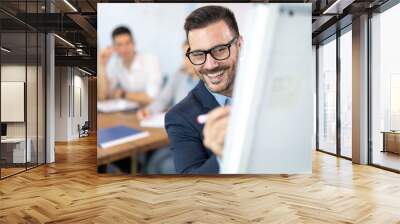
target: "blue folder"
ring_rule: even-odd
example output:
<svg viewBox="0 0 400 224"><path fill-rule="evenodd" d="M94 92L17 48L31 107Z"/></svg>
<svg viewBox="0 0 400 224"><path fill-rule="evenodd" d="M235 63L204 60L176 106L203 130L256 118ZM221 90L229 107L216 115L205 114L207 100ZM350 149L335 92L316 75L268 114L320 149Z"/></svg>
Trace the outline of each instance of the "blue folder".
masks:
<svg viewBox="0 0 400 224"><path fill-rule="evenodd" d="M103 128L98 131L97 138L98 145L102 148L107 148L132 141L149 136L149 132L136 129L132 128L121 125L120 126L116 126L109 128Z"/></svg>

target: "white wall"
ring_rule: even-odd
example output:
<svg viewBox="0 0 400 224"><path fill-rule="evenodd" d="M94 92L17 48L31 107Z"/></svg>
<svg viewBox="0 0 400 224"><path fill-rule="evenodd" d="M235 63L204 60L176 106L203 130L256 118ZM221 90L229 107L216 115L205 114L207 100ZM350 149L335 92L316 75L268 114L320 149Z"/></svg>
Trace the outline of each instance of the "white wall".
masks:
<svg viewBox="0 0 400 224"><path fill-rule="evenodd" d="M68 115L69 117L68 110L69 105L68 102L69 98L68 93L68 87L70 83L69 76L67 75L69 71L67 67L56 67L55 70L55 114L54 112L55 118L55 141L68 141Z"/></svg>
<svg viewBox="0 0 400 224"><path fill-rule="evenodd" d="M142 53L155 55L159 58L163 75L172 75L181 65L183 54L181 46L186 37L183 29L185 18L195 9L202 6L211 4L189 3L184 4L168 3L149 3L127 3L123 4L119 3L100 3L98 6L98 24L97 28L98 36L98 49L100 50L112 44L111 32L118 26L123 25L130 28L135 39L138 51ZM234 13L236 17L240 31L244 33L247 13L251 4L226 3L224 4L218 4L230 8ZM115 60L115 57L110 60Z"/></svg>
<svg viewBox="0 0 400 224"><path fill-rule="evenodd" d="M78 138L78 124L83 125L88 119L88 78L83 76L83 73L74 68L68 67L56 67L55 86L56 86L55 97L55 141L69 141ZM80 114L79 105L82 105L82 114Z"/></svg>
<svg viewBox="0 0 400 224"><path fill-rule="evenodd" d="M18 81L25 82L26 80L25 81L26 68L25 65L2 65L1 68L1 81ZM7 125L7 137L25 137L25 133L26 123L24 122L8 122ZM1 108L1 110L7 110L7 108ZM31 70L33 68L29 67L26 69Z"/></svg>
<svg viewBox="0 0 400 224"><path fill-rule="evenodd" d="M25 67L25 65L2 65L1 68L1 81L13 81L24 82L26 83L25 77L26 75L26 71L30 74L34 72L36 73L36 67L30 66ZM26 122L7 122L7 133L8 137L25 137L25 130ZM32 101L32 96L37 97L31 93L31 95L28 91L27 97L30 99L26 99L30 102ZM29 122L34 119L31 116L34 114L28 113L28 120ZM1 108L1 110L6 110L9 108ZM32 124L27 127L32 127ZM35 113L35 117L36 119L36 115ZM33 93L36 93L36 89L35 92Z"/></svg>
<svg viewBox="0 0 400 224"><path fill-rule="evenodd" d="M72 108L72 116L71 125L72 129L71 130L71 134L72 138L77 138L79 137L78 128L77 129L78 123L81 127L83 125L85 121L88 121L88 77L86 76L84 77L79 75L83 74L81 73L74 75L74 90L72 98L74 99L74 108Z"/></svg>

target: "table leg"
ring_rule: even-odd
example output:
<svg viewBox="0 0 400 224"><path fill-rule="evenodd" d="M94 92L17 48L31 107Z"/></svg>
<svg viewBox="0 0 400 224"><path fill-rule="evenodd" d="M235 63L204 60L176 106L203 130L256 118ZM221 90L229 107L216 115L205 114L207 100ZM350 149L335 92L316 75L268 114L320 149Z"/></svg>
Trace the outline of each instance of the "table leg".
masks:
<svg viewBox="0 0 400 224"><path fill-rule="evenodd" d="M98 166L97 167L97 171L99 174L103 174L107 172L107 165L100 165Z"/></svg>
<svg viewBox="0 0 400 224"><path fill-rule="evenodd" d="M383 133L383 150L380 152L386 152L386 135L387 134Z"/></svg>
<svg viewBox="0 0 400 224"><path fill-rule="evenodd" d="M137 154L135 153L134 152L131 156L131 175L136 175L137 173Z"/></svg>

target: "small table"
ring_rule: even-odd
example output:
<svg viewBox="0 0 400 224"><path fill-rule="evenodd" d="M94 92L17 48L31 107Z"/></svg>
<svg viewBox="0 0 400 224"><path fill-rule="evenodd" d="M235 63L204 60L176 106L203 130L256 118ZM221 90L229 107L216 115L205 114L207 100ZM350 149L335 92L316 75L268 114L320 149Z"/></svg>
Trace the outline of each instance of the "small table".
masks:
<svg viewBox="0 0 400 224"><path fill-rule="evenodd" d="M398 154L400 154L400 131L384 131L380 133L383 133L383 148L382 152L390 152Z"/></svg>

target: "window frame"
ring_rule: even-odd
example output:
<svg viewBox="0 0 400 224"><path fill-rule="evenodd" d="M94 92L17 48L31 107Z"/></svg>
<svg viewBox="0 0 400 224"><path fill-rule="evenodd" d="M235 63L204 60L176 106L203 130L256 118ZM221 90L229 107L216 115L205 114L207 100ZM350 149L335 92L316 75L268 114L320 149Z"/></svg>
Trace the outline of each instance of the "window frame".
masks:
<svg viewBox="0 0 400 224"><path fill-rule="evenodd" d="M316 45L316 56L315 61L316 59L316 150L324 153L342 158L349 160L352 160L352 158L342 155L341 150L341 110L340 106L341 100L341 88L340 90L341 82L341 69L340 62L341 58L340 51L340 37L348 32L352 32L352 22L344 27L336 31L337 32L320 41ZM319 113L319 103L320 99L319 92L320 88L319 83L320 79L319 68L319 52L318 50L321 45L328 43L332 41L336 41L336 102L336 153L329 152L319 147L319 126L320 122Z"/></svg>

